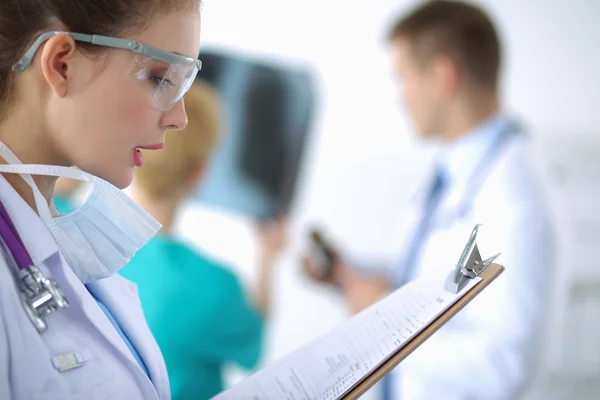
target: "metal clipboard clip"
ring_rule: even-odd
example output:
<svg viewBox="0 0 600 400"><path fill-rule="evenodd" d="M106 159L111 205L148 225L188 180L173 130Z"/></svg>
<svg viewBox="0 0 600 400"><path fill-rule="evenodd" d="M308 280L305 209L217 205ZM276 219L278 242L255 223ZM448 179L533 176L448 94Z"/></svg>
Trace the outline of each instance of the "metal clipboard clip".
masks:
<svg viewBox="0 0 600 400"><path fill-rule="evenodd" d="M499 253L483 261L476 243L476 237L481 224L477 224L474 228L457 264L454 270L449 275L446 280L445 289L451 293L456 294L464 288L470 279L473 279L481 274L500 254Z"/></svg>

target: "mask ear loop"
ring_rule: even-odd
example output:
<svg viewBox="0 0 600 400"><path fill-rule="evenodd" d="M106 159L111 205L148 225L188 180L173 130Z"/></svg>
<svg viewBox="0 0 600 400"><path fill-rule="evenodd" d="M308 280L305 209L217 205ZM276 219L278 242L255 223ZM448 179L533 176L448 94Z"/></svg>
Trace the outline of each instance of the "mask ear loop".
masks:
<svg viewBox="0 0 600 400"><path fill-rule="evenodd" d="M44 222L48 223L52 217L50 208L46 200L37 186L34 181L32 175L28 174L19 174L30 187L33 193L38 213ZM20 160L4 143L0 142L0 154L9 164L16 165L24 165ZM4 171L9 173L9 171Z"/></svg>
<svg viewBox="0 0 600 400"><path fill-rule="evenodd" d="M18 158L4 143L0 142L0 154L10 165L0 165L0 172L8 173L19 174L32 189L38 213L44 222L49 223L52 219L52 215L51 208L34 181L32 175L39 175L63 177L83 181L94 182L96 178L92 175L69 167L29 164L23 164ZM52 207L55 210L54 204Z"/></svg>

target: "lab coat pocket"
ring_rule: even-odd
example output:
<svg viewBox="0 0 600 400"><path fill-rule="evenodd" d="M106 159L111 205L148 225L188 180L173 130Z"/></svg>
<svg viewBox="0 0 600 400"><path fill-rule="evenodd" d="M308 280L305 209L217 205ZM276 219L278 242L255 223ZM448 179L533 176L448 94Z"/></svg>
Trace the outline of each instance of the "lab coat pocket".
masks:
<svg viewBox="0 0 600 400"><path fill-rule="evenodd" d="M116 384L116 379L113 378L87 390L82 390L76 393L50 393L46 392L42 393L32 393L29 400L107 400L131 398L131 396L126 396L123 387Z"/></svg>

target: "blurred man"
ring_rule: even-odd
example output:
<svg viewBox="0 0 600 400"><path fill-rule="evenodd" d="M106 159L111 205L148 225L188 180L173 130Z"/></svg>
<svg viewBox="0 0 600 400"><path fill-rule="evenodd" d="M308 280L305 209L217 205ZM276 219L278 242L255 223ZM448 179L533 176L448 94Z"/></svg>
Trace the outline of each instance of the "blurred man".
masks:
<svg viewBox="0 0 600 400"><path fill-rule="evenodd" d="M400 256L387 276L370 276L344 262L340 254L328 281L341 287L353 311L358 312L396 288L424 273L447 274L456 262L468 235L477 222L485 225L478 241L484 254L501 251L498 261L506 267L505 273L473 302L417 350L384 380L383 395L384 399L425 400L517 399L534 374L558 246L554 221L543 171L538 168L531 154L528 134L502 109L499 92L501 47L496 30L487 15L476 6L454 1L433 1L425 3L397 21L389 33L389 40L394 67L402 88L403 102L422 138L441 142L442 149L417 201L416 209L405 222L407 232ZM316 262L308 257L304 265L310 276L317 277Z"/></svg>

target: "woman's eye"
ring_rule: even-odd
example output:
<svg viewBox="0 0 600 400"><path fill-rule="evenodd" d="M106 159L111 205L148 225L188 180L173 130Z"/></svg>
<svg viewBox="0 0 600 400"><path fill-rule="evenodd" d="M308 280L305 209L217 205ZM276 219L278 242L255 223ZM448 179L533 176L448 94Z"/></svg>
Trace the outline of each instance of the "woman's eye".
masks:
<svg viewBox="0 0 600 400"><path fill-rule="evenodd" d="M154 75L150 75L148 79L155 85L158 86L162 82L164 78Z"/></svg>
<svg viewBox="0 0 600 400"><path fill-rule="evenodd" d="M159 77L154 75L150 77L150 79L155 86L162 90L166 90L175 86L176 86L172 81L163 77Z"/></svg>

